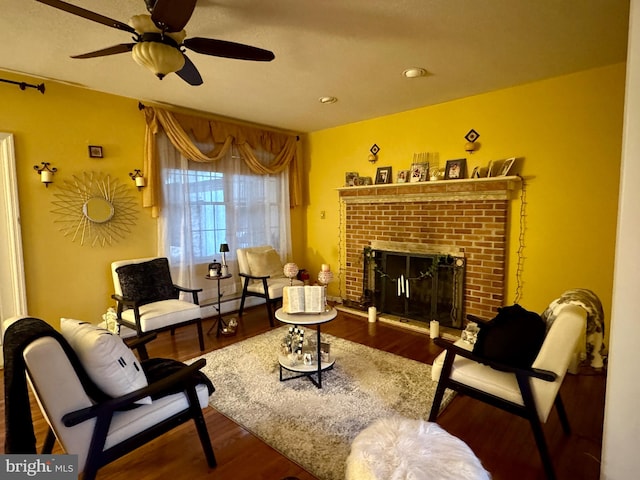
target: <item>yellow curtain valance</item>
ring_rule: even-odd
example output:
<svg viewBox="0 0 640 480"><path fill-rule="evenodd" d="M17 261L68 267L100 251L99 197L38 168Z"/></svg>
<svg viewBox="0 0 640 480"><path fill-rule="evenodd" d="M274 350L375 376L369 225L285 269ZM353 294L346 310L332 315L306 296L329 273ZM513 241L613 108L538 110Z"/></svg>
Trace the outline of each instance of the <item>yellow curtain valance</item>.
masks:
<svg viewBox="0 0 640 480"><path fill-rule="evenodd" d="M299 158L297 136L268 131L255 127L251 127L171 112L155 107L143 106L146 124L145 139L144 164L143 168L148 180L148 185L143 192L143 206L151 208L153 217L157 217L161 206L160 189L160 176L157 153L156 134L163 130L173 145L185 158L197 162L214 162L224 157L232 145L236 146L243 160L252 172L263 175L280 173L288 166L290 179L290 206L294 207L301 204L301 182L298 164ZM256 149L275 154L273 161L268 165L261 164L255 154ZM192 138L199 142L204 142L215 145L212 151L205 154L193 143Z"/></svg>

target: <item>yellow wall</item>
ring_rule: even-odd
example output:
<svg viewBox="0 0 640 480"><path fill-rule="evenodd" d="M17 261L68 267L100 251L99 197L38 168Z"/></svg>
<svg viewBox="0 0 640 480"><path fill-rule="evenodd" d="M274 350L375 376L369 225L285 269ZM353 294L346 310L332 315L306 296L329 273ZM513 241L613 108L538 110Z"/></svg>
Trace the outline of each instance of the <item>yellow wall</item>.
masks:
<svg viewBox="0 0 640 480"><path fill-rule="evenodd" d="M135 168L142 168L144 120L135 100L95 92L84 89L47 81L44 95L32 89L21 90L9 84L0 84L0 131L14 134L28 307L29 314L43 318L56 326L61 315L98 323L107 307L114 304L110 297L113 291L109 270L110 262L117 259L154 255L156 251L156 223L141 206L141 198L127 174ZM83 246L62 235L51 211L63 180L71 180L74 174L82 176L82 172L101 172L128 186L139 208L136 224L127 236L112 246L98 247ZM33 167L44 161L49 162L58 169L53 184L45 189ZM42 83L39 79L2 72L2 78L31 83ZM88 158L89 144L103 145L104 159Z"/></svg>
<svg viewBox="0 0 640 480"><path fill-rule="evenodd" d="M625 76L625 65L617 65L560 77L317 132L308 134L306 166L309 178L307 216L305 266L317 274L321 262L339 266L339 204L336 189L344 184L344 172L351 171L375 178L376 167L392 166L394 175L400 169L409 169L414 152L439 152L441 166L448 159L467 158L469 172L477 165L484 167L492 160L515 156L523 159L518 170L526 181L525 222L521 306L540 312L555 298L569 288L591 288L601 297L608 319L611 308L613 268ZM516 288L516 252L518 248L520 199L516 197L511 203L506 303L514 303ZM464 151L464 135L472 128L479 132L481 148L472 155ZM375 143L381 147L378 161L374 166L367 161L368 149ZM336 282L329 286L329 295L338 295L343 286ZM326 210L326 220L319 218L322 210Z"/></svg>

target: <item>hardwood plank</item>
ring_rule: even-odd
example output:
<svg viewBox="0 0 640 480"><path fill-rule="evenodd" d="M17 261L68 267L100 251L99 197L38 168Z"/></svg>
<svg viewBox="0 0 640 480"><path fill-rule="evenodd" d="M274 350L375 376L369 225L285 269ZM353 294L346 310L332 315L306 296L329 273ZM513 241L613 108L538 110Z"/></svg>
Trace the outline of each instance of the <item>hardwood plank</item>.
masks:
<svg viewBox="0 0 640 480"><path fill-rule="evenodd" d="M205 461L195 429L190 422L159 438L100 470L97 479L130 480L133 471L137 479L146 480L158 479L187 480L205 477L215 479L253 479L276 480L291 476L304 480L315 480L314 476L267 445L246 430L212 408L206 408L205 417L218 463L217 468L209 469ZM467 443L491 473L494 480L536 480L544 478L536 446L529 426L526 421L469 398L458 395L437 420L441 426ZM571 437L564 437L555 410L544 427L558 478L593 480L599 479L605 385L605 374L585 369L582 375L566 375L561 392L573 430ZM382 323L369 324L366 318L340 312L335 320L323 326L323 332L430 364L440 351L426 335ZM148 347L150 356L187 360L200 355L195 327L186 327L177 330L173 336L168 332L160 334ZM215 333L206 336L205 345L207 353L269 330L265 307L248 308L240 322L235 336L215 338ZM46 424L33 398L34 426L40 447L44 439ZM213 323L213 319L206 319L203 326L206 332ZM0 422L4 429L4 403L2 401ZM0 446L4 452L4 437L1 437ZM54 452L62 452L57 443Z"/></svg>

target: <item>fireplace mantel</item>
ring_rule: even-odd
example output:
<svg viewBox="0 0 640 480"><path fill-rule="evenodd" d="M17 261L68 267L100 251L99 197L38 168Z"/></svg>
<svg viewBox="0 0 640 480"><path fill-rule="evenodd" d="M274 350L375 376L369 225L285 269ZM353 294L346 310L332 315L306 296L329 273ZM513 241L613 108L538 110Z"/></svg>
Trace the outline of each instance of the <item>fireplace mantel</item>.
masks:
<svg viewBox="0 0 640 480"><path fill-rule="evenodd" d="M474 200L504 200L510 198L510 193L520 187L521 178L517 176L495 177L475 179L447 180L397 184L384 184L363 186L343 187L338 189L341 200L347 203L423 202L447 200L451 201Z"/></svg>

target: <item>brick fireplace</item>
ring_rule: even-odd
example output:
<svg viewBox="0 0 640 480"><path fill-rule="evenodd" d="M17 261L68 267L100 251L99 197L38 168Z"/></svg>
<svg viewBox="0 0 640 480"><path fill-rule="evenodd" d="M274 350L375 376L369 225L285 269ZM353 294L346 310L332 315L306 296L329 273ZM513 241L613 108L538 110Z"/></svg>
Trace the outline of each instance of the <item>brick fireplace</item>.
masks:
<svg viewBox="0 0 640 480"><path fill-rule="evenodd" d="M497 177L491 178L351 187L340 188L341 212L341 263L345 286L344 301L361 303L364 292L364 247L393 246L401 245L404 251L423 252L427 250L442 253L460 254L467 260L463 292L463 315L472 314L487 318L495 317L496 309L504 304L505 266L507 247L506 229L511 192L520 187L520 177Z"/></svg>

